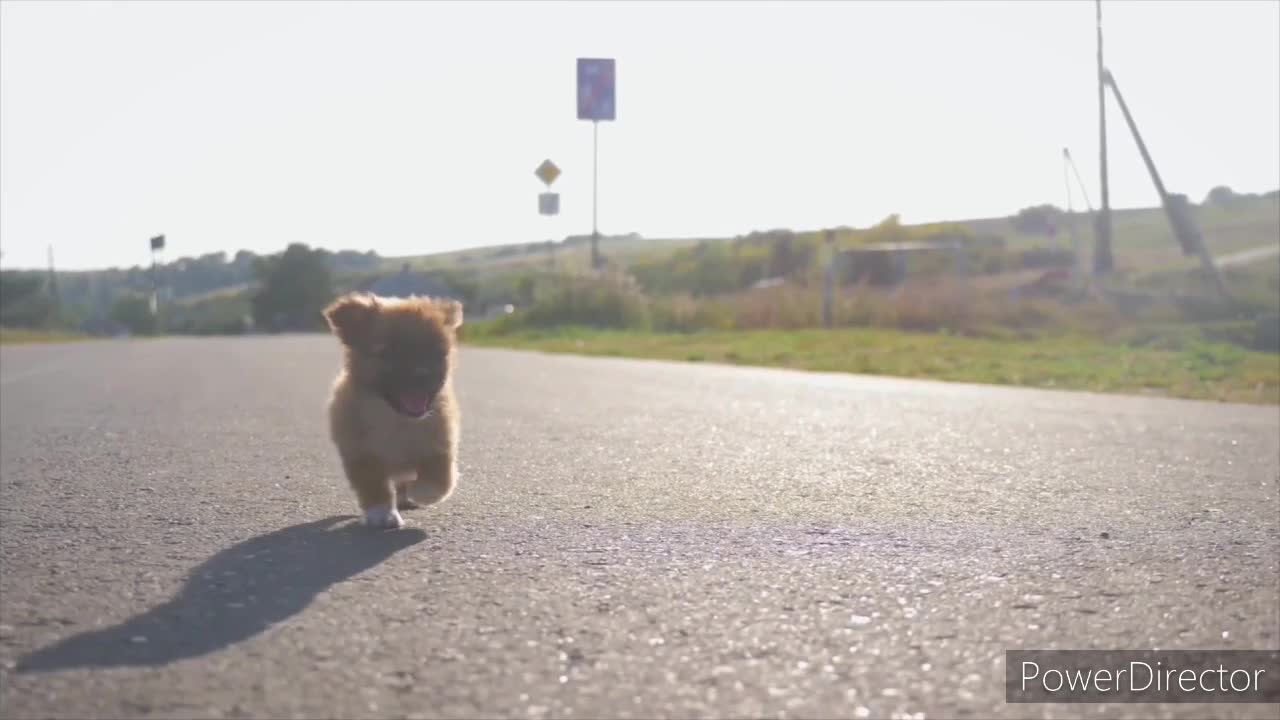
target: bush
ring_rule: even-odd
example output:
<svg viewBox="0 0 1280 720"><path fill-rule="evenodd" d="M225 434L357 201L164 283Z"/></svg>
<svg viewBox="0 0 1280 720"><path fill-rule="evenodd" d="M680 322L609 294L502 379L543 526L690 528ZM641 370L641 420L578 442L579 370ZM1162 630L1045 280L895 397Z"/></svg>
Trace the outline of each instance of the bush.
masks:
<svg viewBox="0 0 1280 720"><path fill-rule="evenodd" d="M648 299L633 281L617 274L602 276L559 277L554 285L542 285L532 306L473 328L476 335L499 335L522 330L577 326L611 329L683 333L738 330L784 330L822 327L822 289L794 283L714 297L699 297L687 294ZM1052 298L1011 299L1006 291L983 291L955 280L936 279L887 290L865 285L835 291L831 320L836 327L871 327L989 337L999 335L1026 337L1047 333L1106 333L1121 325L1123 319L1113 307L1098 301L1073 300L1071 304Z"/></svg>
<svg viewBox="0 0 1280 720"><path fill-rule="evenodd" d="M1267 314L1258 317L1255 322L1254 337L1252 345L1254 349L1267 352L1280 353L1280 314Z"/></svg>
<svg viewBox="0 0 1280 720"><path fill-rule="evenodd" d="M251 307L248 292L210 297L199 301L186 303L180 302L167 305L162 308L165 330L179 334L202 335L237 335L246 333L250 328Z"/></svg>
<svg viewBox="0 0 1280 720"><path fill-rule="evenodd" d="M1043 269L1066 268L1072 267L1075 263L1075 254L1072 250L1048 248L1034 248L1022 252L1019 259L1020 267L1024 269Z"/></svg>
<svg viewBox="0 0 1280 720"><path fill-rule="evenodd" d="M46 328L55 323L55 308L51 294L48 289L45 274L33 271L0 271L0 326L27 328Z"/></svg>
<svg viewBox="0 0 1280 720"><path fill-rule="evenodd" d="M795 329L820 326L822 321L821 312L821 288L809 289L792 285L782 285L775 287L752 291L733 298L721 300L732 307L736 327L742 329Z"/></svg>
<svg viewBox="0 0 1280 720"><path fill-rule="evenodd" d="M566 275L554 276L535 290L535 299L531 307L514 315L511 325L541 328L568 325L620 329L645 329L649 327L649 302L633 278L613 271L603 275Z"/></svg>
<svg viewBox="0 0 1280 720"><path fill-rule="evenodd" d="M731 330L738 326L730 304L697 299L687 295L678 295L651 303L651 325L654 330L664 332L688 333L706 330Z"/></svg>
<svg viewBox="0 0 1280 720"><path fill-rule="evenodd" d="M1053 235L1061 223L1064 214L1061 209L1049 204L1042 205L1025 208L1011 219L1011 224L1017 231L1028 234L1043 235Z"/></svg>
<svg viewBox="0 0 1280 720"><path fill-rule="evenodd" d="M148 296L140 294L129 294L118 297L111 307L111 319L128 330L132 335L153 335L156 331L156 317L152 314L150 300Z"/></svg>

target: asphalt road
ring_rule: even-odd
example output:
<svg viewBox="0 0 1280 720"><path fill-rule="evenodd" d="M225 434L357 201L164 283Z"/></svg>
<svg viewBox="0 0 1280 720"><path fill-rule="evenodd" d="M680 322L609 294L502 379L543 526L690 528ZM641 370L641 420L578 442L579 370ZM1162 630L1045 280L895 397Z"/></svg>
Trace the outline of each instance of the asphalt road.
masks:
<svg viewBox="0 0 1280 720"><path fill-rule="evenodd" d="M1248 264L1280 255L1280 246L1274 245L1263 246L1220 256L1214 260L1219 267L1224 267Z"/></svg>
<svg viewBox="0 0 1280 720"><path fill-rule="evenodd" d="M326 438L322 407L339 355L331 339L319 336L119 342L0 349L0 705L3 717L193 718L1036 717L1276 717L1276 705L1005 705L1004 651L1021 648L1277 648L1280 639L1280 409L740 368L464 350L458 384L464 415L460 488L444 506L408 513L406 530L376 533L353 525L355 506Z"/></svg>

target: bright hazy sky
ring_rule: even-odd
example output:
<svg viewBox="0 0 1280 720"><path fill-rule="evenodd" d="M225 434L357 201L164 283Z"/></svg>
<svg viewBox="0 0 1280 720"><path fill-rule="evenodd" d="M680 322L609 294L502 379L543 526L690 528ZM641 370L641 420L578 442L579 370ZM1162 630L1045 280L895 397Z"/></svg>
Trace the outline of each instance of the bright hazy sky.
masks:
<svg viewBox="0 0 1280 720"><path fill-rule="evenodd" d="M60 269L147 264L149 236L166 233L169 259L221 250L279 251L290 242L401 255L561 237L591 231L591 125L575 118L575 57L615 57L618 76L618 121L600 125L600 231L662 237L733 235L756 229L870 225L895 212L908 222L1004 215L1041 201L1066 205L1061 148L1070 147L1094 204L1099 203L1093 2L575 2L451 3L435 2L4 2L0 16L0 266L43 267L51 243ZM1169 188L1199 200L1215 184L1255 193L1280 188L1280 1L1105 1L1106 56ZM1113 206L1154 206L1156 195L1117 107L1109 98ZM534 168L546 157L562 166L560 218L538 216Z"/></svg>

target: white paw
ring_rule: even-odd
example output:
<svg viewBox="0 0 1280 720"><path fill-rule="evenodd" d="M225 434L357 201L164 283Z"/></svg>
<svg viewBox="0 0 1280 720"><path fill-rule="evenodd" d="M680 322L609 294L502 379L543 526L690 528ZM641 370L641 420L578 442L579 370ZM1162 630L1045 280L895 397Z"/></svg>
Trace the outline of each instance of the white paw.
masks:
<svg viewBox="0 0 1280 720"><path fill-rule="evenodd" d="M387 529L397 529L403 527L404 521L395 507L389 506L377 506L364 510L364 521L365 525L372 528Z"/></svg>

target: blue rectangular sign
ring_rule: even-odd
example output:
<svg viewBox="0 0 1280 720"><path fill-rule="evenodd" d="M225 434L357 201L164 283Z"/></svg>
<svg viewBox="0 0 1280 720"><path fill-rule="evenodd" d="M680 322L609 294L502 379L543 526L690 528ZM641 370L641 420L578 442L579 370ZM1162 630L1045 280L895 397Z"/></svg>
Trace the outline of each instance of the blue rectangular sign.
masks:
<svg viewBox="0 0 1280 720"><path fill-rule="evenodd" d="M577 116L579 120L612 121L616 119L616 79L614 59L578 58L577 63Z"/></svg>

